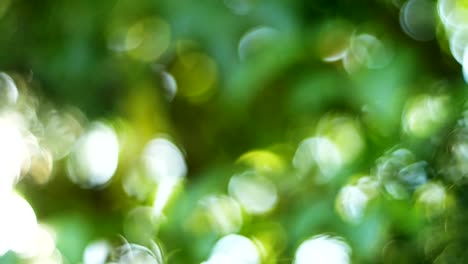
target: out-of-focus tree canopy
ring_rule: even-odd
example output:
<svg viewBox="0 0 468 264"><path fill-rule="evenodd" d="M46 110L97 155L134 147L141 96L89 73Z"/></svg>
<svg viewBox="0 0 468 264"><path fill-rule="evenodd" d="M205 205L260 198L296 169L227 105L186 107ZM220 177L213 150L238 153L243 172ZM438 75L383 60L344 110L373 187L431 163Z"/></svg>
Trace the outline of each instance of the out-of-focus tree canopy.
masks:
<svg viewBox="0 0 468 264"><path fill-rule="evenodd" d="M161 0L45 1L0 0L0 263L73 263L92 264L117 263L198 263L213 264L328 263L467 263L468 204L468 116L466 84L468 77L468 1L456 0L368 0L358 1L201 0Z"/></svg>

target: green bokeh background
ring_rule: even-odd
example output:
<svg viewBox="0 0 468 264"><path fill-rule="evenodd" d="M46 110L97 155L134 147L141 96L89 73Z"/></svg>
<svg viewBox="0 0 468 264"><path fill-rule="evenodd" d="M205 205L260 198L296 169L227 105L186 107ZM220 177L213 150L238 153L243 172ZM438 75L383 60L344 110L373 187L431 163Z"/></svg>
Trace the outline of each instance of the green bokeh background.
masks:
<svg viewBox="0 0 468 264"><path fill-rule="evenodd" d="M167 208L166 217L154 238L162 246L167 263L199 263L208 258L211 248L221 235L211 230L197 230L188 225L198 201L207 194L226 194L230 176L243 169L235 162L243 153L258 149L269 150L282 158L286 165L278 177L279 202L274 210L263 216L246 215L240 233L251 238L269 234L274 242L273 252L264 263L291 263L299 243L312 236L325 233L343 237L352 246L352 263L433 263L462 263L466 261L467 199L465 182L450 182L443 176L446 154L450 146L450 136L462 114L467 93L459 66L445 50L447 44L442 32L433 41L419 42L406 35L400 27L398 7L393 3L404 1L368 0L357 1L255 0L251 11L244 15L237 15L220 0L82 1L71 2L50 0L38 1L2 0L0 22L0 70L25 81L27 88L35 93L43 105L52 105L59 110L74 106L81 111L88 121L103 120L113 125L117 132L124 134L129 128L136 136L121 156L119 166L113 180L104 188L82 189L66 177L66 158L55 162L52 180L41 185L26 177L15 187L33 207L39 221L52 226L57 234L57 246L67 263L81 263L84 248L90 241L103 238L113 241L120 241L127 212L138 205L150 205L127 196L122 187L122 179L147 141L157 134L168 134L184 150L188 169L187 179ZM412 150L417 160L427 161L430 180L440 182L450 191L454 201L443 214L429 219L417 208L415 196L402 200L393 200L384 192L371 202L361 223L355 225L342 220L335 208L335 199L340 189L357 173L370 174L380 156L396 146ZM302 140L313 135L317 124L327 114L348 115L361 124L366 148L354 162L345 167L331 183L322 185L310 180L293 180L295 171L291 162L297 147ZM378 69L361 69L351 75L338 63L323 63L318 47L322 25L338 19L346 21L356 30L368 30L382 35L393 54L390 63ZM216 80L208 97L198 101L178 93L171 102L166 99L158 67L173 73L182 55L178 54L181 44L186 49L204 55L216 64ZM109 35L120 25L131 25L146 17L159 17L171 27L170 44L163 54L153 61L146 62L109 48ZM447 95L450 100L448 115L442 125L427 137L414 137L404 132L402 118L406 102L420 94ZM259 25L273 28L280 33L247 60L239 60L238 43L244 34ZM184 81L176 78L182 91L203 82L203 69ZM0 258L0 263L29 263L10 253ZM426 247L429 240L435 240L433 248Z"/></svg>

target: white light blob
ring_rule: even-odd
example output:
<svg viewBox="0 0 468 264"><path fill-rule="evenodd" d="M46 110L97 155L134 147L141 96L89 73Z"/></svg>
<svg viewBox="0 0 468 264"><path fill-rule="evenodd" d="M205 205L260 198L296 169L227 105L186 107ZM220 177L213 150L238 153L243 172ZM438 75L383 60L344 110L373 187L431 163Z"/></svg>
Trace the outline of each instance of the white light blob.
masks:
<svg viewBox="0 0 468 264"><path fill-rule="evenodd" d="M60 110L52 110L46 114L44 122L44 134L43 145L50 150L53 156L54 160L59 160L68 155L72 147L83 132L82 123L82 113L77 109L64 109Z"/></svg>
<svg viewBox="0 0 468 264"><path fill-rule="evenodd" d="M253 172L246 172L246 173L235 175L230 179L228 187L229 193L234 198L239 201L239 202L248 213L255 214L262 214L271 210L275 205L277 201L277 192L274 184L266 178L258 176Z"/></svg>
<svg viewBox="0 0 468 264"><path fill-rule="evenodd" d="M440 184L430 183L425 186L424 187L418 199L419 200L424 203L429 204L438 204L444 201L446 197L446 192L444 186Z"/></svg>
<svg viewBox="0 0 468 264"><path fill-rule="evenodd" d="M457 62L463 65L463 76L466 82L468 80L466 67L466 49L468 45L468 7L462 1L452 0L439 0L437 6L437 10L449 42L450 51Z"/></svg>
<svg viewBox="0 0 468 264"><path fill-rule="evenodd" d="M177 186L179 182L180 181L164 180L158 186L156 196L154 200L153 206L154 214L157 216L161 216L165 207L169 201Z"/></svg>
<svg viewBox="0 0 468 264"><path fill-rule="evenodd" d="M168 202L177 185L183 180L187 173L187 167L182 153L177 146L176 146L170 141L164 138L157 138L148 142L144 150L142 159L148 177L158 184L157 191L153 206L156 215L160 215Z"/></svg>
<svg viewBox="0 0 468 264"><path fill-rule="evenodd" d="M29 163L30 155L28 145L28 141L23 134L22 123L21 117L15 113L8 113L0 116L0 189L0 193L6 192L12 188L21 175L23 167Z"/></svg>
<svg viewBox="0 0 468 264"><path fill-rule="evenodd" d="M163 88L165 92L165 97L166 97L168 101L172 101L176 95L177 93L177 84L176 80L173 75L165 71L164 70L161 74Z"/></svg>
<svg viewBox="0 0 468 264"><path fill-rule="evenodd" d="M463 63L463 59L466 47L468 46L468 28L465 29L457 30L450 36L449 37L449 47L453 57L455 58L455 60L461 64Z"/></svg>
<svg viewBox="0 0 468 264"><path fill-rule="evenodd" d="M31 159L29 171L30 176L34 179L36 183L42 184L47 182L50 178L53 168L53 158L51 152L46 149L37 146L37 148L31 150Z"/></svg>
<svg viewBox="0 0 468 264"><path fill-rule="evenodd" d="M26 253L33 245L37 227L37 223L34 211L27 201L16 193L12 192L10 193L4 193L0 194L0 256L11 250L19 254Z"/></svg>
<svg viewBox="0 0 468 264"><path fill-rule="evenodd" d="M67 165L69 178L75 183L83 187L88 188L97 187L105 184L111 179L115 172L118 164L119 146L117 135L113 129L104 123L96 122L89 129L78 141L73 148L73 151L69 157Z"/></svg>
<svg viewBox="0 0 468 264"><path fill-rule="evenodd" d="M298 248L295 255L294 264L306 264L310 263L319 264L346 264L350 263L350 255L352 251L350 247L343 239L336 237L332 237L325 235L319 235L311 238L303 242Z"/></svg>
<svg viewBox="0 0 468 264"><path fill-rule="evenodd" d="M354 118L344 115L325 115L320 121L317 126L317 134L330 140L335 145L341 156L342 163L347 164L356 159L362 152L365 147L365 142L362 136L361 128L359 122Z"/></svg>
<svg viewBox="0 0 468 264"><path fill-rule="evenodd" d="M468 26L468 8L464 7L465 6L459 4L458 0L438 0L437 10L440 18L443 24L446 28L449 34L453 33L454 31L466 29Z"/></svg>
<svg viewBox="0 0 468 264"><path fill-rule="evenodd" d="M366 207L369 200L369 198L366 193L357 186L348 185L342 188L339 193L337 197L336 204L337 209L343 219L349 222L354 223L358 223L362 218Z"/></svg>
<svg viewBox="0 0 468 264"><path fill-rule="evenodd" d="M65 259L63 257L60 252L56 249L52 252L52 254L48 256L45 256L35 257L31 259L30 258L28 263L33 264L61 264L66 263Z"/></svg>
<svg viewBox="0 0 468 264"><path fill-rule="evenodd" d="M464 53L462 63L462 71L465 82L468 83L468 47L466 47Z"/></svg>
<svg viewBox="0 0 468 264"><path fill-rule="evenodd" d="M221 238L217 242L213 248L208 260L201 264L217 264L221 263L230 264L261 264L261 257L257 247L251 240L243 236L235 234L231 234Z"/></svg>
<svg viewBox="0 0 468 264"><path fill-rule="evenodd" d="M241 208L237 201L230 197L225 195L210 195L200 200L200 204L207 218L215 232L219 234L227 234L237 232L239 231L243 223L242 213Z"/></svg>
<svg viewBox="0 0 468 264"><path fill-rule="evenodd" d="M389 48L379 39L375 36L371 34L364 33L353 36L351 40L350 50L349 50L359 63L365 66L370 69L377 69L385 67L390 61L393 55Z"/></svg>
<svg viewBox="0 0 468 264"><path fill-rule="evenodd" d="M444 211L446 207L448 198L447 192L445 188L442 184L438 183L428 183L420 187L418 191L418 196L417 200L418 204L422 205L423 209L425 209L427 215L430 216L437 215Z"/></svg>
<svg viewBox="0 0 468 264"><path fill-rule="evenodd" d="M318 167L322 175L317 178L318 183L324 183L329 181L342 166L343 162L341 154L337 146L332 141L325 137L312 137L301 142L293 158L293 165L299 170L305 172L312 168L314 165Z"/></svg>
<svg viewBox="0 0 468 264"><path fill-rule="evenodd" d="M47 226L42 224L37 224L36 229L31 235L32 237L32 241L24 251L20 253L21 257L26 258L45 258L49 257L53 255L56 248L55 239L55 234L51 228Z"/></svg>
<svg viewBox="0 0 468 264"><path fill-rule="evenodd" d="M400 10L400 22L401 26L405 33L415 40L422 41L427 41L433 39L435 35L435 28L434 5L433 1L423 0L411 0L406 2Z"/></svg>
<svg viewBox="0 0 468 264"><path fill-rule="evenodd" d="M270 27L264 26L259 26L247 32L241 39L238 46L238 51L241 62L256 54L263 51L266 47L270 46L274 42L278 35L278 31Z"/></svg>
<svg viewBox="0 0 468 264"><path fill-rule="evenodd" d="M461 163L465 163L468 158L468 144L465 142L455 142L458 144L454 144L451 149L455 159L456 159L457 162Z"/></svg>
<svg viewBox="0 0 468 264"><path fill-rule="evenodd" d="M356 183L352 185L347 185L343 187L340 191L337 196L335 205L338 212L343 219L348 222L354 224L360 223L364 215L367 206L371 199L372 199L378 195L379 189L378 190L379 185L377 181L374 177L368 176L363 176L365 177L360 177Z"/></svg>
<svg viewBox="0 0 468 264"><path fill-rule="evenodd" d="M448 24L449 22L449 20L448 19L455 6L455 1L453 0L438 0L437 3L437 8L438 14L443 24Z"/></svg>
<svg viewBox="0 0 468 264"><path fill-rule="evenodd" d="M170 141L164 138L156 138L147 143L143 153L143 161L149 177L153 179L157 184L167 180L178 180L184 178L187 172L187 167L182 153L177 146L176 146Z"/></svg>
<svg viewBox="0 0 468 264"><path fill-rule="evenodd" d="M439 96L421 95L414 98L407 103L403 118L403 127L406 132L414 136L421 137L426 137L432 135L446 120L448 116L449 100L448 96Z"/></svg>
<svg viewBox="0 0 468 264"><path fill-rule="evenodd" d="M99 240L91 243L87 245L83 254L83 264L104 264L109 256L112 248L108 242L104 240Z"/></svg>
<svg viewBox="0 0 468 264"><path fill-rule="evenodd" d="M468 144L466 136L467 132L466 127L466 117L458 121L460 126L454 133L454 138L453 142L451 142L449 163L447 164L446 175L450 181L458 183L465 182L468 174Z"/></svg>
<svg viewBox="0 0 468 264"><path fill-rule="evenodd" d="M17 102L19 94L18 91L17 87L14 81L10 76L3 72L0 72L0 107L9 106L13 105Z"/></svg>

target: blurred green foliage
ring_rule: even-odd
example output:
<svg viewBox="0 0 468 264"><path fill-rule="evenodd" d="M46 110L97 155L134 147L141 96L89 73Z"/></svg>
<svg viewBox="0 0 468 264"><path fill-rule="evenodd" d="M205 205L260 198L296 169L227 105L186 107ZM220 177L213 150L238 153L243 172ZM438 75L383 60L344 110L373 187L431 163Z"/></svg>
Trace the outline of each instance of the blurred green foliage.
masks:
<svg viewBox="0 0 468 264"><path fill-rule="evenodd" d="M27 257L9 251L0 257L0 263L88 263L83 257L87 244L97 240L107 240L113 249L104 260L117 263L137 263L120 257L123 244L133 243L148 247L159 245L165 263L216 263L212 249L219 238L232 233L240 234L255 242L262 263L300 263L298 248L306 239L323 234L341 238L350 248L350 263L464 263L468 257L465 252L468 197L465 192L468 137L466 109L466 88L458 65L447 51L447 36L437 21L434 39L423 42L415 40L402 31L400 13L406 1L375 0L355 1L204 0L80 1L76 2L1 0L0 8L0 68L14 80L21 98L13 108L25 117L29 106L34 113L26 126L46 153L50 153L50 169L42 163L22 171L22 179L13 187L33 208L38 221L53 230L56 251L54 256ZM109 181L95 182L78 150L92 133L97 121L114 131L119 145L118 164ZM153 211L166 189L171 194L159 213ZM182 177L173 183L160 175L164 169ZM147 146L155 138L164 138L156 153ZM108 160L104 149L99 156L88 154L104 165ZM73 154L53 154L62 146L68 146ZM187 167L186 173L177 160L179 153ZM157 172L153 178L149 177L148 166ZM73 168L74 158L83 161ZM4 242L0 236L0 254Z"/></svg>

